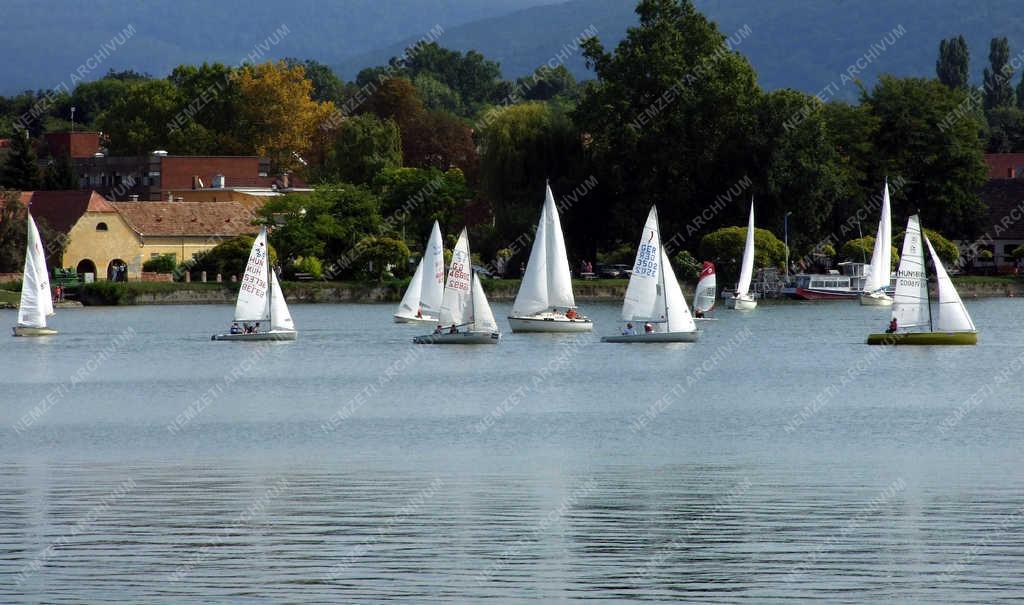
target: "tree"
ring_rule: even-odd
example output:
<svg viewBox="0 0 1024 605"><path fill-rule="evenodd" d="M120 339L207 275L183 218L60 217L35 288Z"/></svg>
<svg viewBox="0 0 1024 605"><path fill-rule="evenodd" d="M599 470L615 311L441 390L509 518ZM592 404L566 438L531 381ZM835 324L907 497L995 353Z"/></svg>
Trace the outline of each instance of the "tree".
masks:
<svg viewBox="0 0 1024 605"><path fill-rule="evenodd" d="M45 171L43 182L43 189L50 190L68 190L77 189L79 185L71 158L69 153L65 152L50 160Z"/></svg>
<svg viewBox="0 0 1024 605"><path fill-rule="evenodd" d="M346 118L338 127L333 145L328 151L324 164L320 170L320 179L324 181L341 181L356 184L368 184L382 169L401 167L402 161L401 138L397 124L391 119L382 120L371 114L362 114Z"/></svg>
<svg viewBox="0 0 1024 605"><path fill-rule="evenodd" d="M244 275L255 237L243 235L224 241L208 251L194 255L195 262L189 270L195 274L206 270L208 279L212 279L216 274L221 274L225 280L231 276L235 276L240 279ZM277 261L277 253L273 246L268 243L268 251L272 267Z"/></svg>
<svg viewBox="0 0 1024 605"><path fill-rule="evenodd" d="M242 109L242 94L237 82L237 70L220 63L204 63L200 66L182 65L175 68L168 77L168 81L176 88L179 101L178 110L168 127L171 142L169 146L179 153L197 154L230 155L251 153L251 147L243 137L237 117Z"/></svg>
<svg viewBox="0 0 1024 605"><path fill-rule="evenodd" d="M611 234L637 231L652 202L658 204L663 233L676 233L726 187L741 180L750 170L751 160L747 143L755 127L760 94L754 70L742 55L728 49L725 36L687 0L642 0L637 4L638 26L629 28L612 55L606 52L597 37L583 41L583 54L599 78L585 90L573 115L578 127L588 135L588 151L600 185L595 193L587 195L590 214L601 217L600 225L593 225L589 240L607 243ZM715 224L739 218L743 211L738 206L724 215L713 217Z"/></svg>
<svg viewBox="0 0 1024 605"><path fill-rule="evenodd" d="M516 82L515 90L521 91L522 97L527 100L550 100L560 96L574 99L579 93L579 86L574 76L563 64L554 68L544 65L535 70L532 75L519 78Z"/></svg>
<svg viewBox="0 0 1024 605"><path fill-rule="evenodd" d="M939 81L948 87L954 89L967 87L969 78L969 51L963 35L940 41L939 56L936 62L936 70Z"/></svg>
<svg viewBox="0 0 1024 605"><path fill-rule="evenodd" d="M984 84L985 88L984 107L986 111L1001 107L1006 107L1014 104L1014 91L1010 83L1013 75L1013 67L1009 64L1010 53L1009 44L1006 37L991 39L989 57L990 67L986 67L984 71Z"/></svg>
<svg viewBox="0 0 1024 605"><path fill-rule="evenodd" d="M988 130L988 140L986 146L986 150L991 153L1007 153L1024 151L1024 110L1017 107L1000 107L990 111L987 116Z"/></svg>
<svg viewBox="0 0 1024 605"><path fill-rule="evenodd" d="M869 199L880 191L879 185L888 175L883 168L876 166L874 143L880 120L864 105L851 105L844 102L830 102L823 105L821 113L828 132L828 137L839 157L839 162L847 176L847 189L835 200L827 229L829 233L841 234L844 225L848 225L848 219L867 205ZM876 222L876 213L872 212L869 218L870 222Z"/></svg>
<svg viewBox="0 0 1024 605"><path fill-rule="evenodd" d="M33 142L29 137L27 129L18 129L12 138L10 151L4 166L0 185L7 188L25 191L32 191L41 188L42 180L37 163L37 157L33 147Z"/></svg>
<svg viewBox="0 0 1024 605"><path fill-rule="evenodd" d="M407 267L410 251L405 242L389 237L368 236L359 242L357 247L359 251L359 259L357 265L361 267L360 271L371 277L383 278L385 274L395 268L403 269Z"/></svg>
<svg viewBox="0 0 1024 605"><path fill-rule="evenodd" d="M145 261L142 266L142 270L147 272L168 273L173 273L176 268L176 262L174 254L163 254Z"/></svg>
<svg viewBox="0 0 1024 605"><path fill-rule="evenodd" d="M882 76L874 88L862 94L862 101L868 112L879 121L874 138L874 152L876 187L884 175L903 180L899 195L893 197L893 212L896 217L907 216L920 210L923 222L960 238L971 238L976 234L985 211L977 193L988 177L983 155L983 146L979 134L983 129L980 116L969 112L954 120L948 120L968 100L966 91L949 89L936 80Z"/></svg>
<svg viewBox="0 0 1024 605"><path fill-rule="evenodd" d="M268 157L274 169L279 171L294 170L302 166L295 154L301 155L313 147L313 140L329 117L334 113L334 105L330 102L318 102L312 99L313 85L305 76L304 68L297 66L289 68L284 62L269 62L257 65L246 65L238 71L237 81L242 100L238 118L242 140L247 142L256 154Z"/></svg>
<svg viewBox="0 0 1024 605"><path fill-rule="evenodd" d="M438 110L462 116L464 112L463 102L458 93L429 73L425 72L419 74L413 79L413 83L426 108L432 110Z"/></svg>
<svg viewBox="0 0 1024 605"><path fill-rule="evenodd" d="M404 241L415 242L418 249L424 249L432 225L435 220L442 225L451 225L457 222L459 215L473 197L473 193L467 185L465 177L459 169L455 168L444 171L434 168L408 168L388 168L380 172L373 182L373 191L380 197L382 214L390 220L393 230L402 232Z"/></svg>
<svg viewBox="0 0 1024 605"><path fill-rule="evenodd" d="M435 42L418 46L415 54L404 61L394 57L389 62L393 68L401 67L403 73L411 79L425 73L430 75L456 93L469 110L491 99L501 74L499 65L487 59L477 51L470 50L464 54L441 47Z"/></svg>
<svg viewBox="0 0 1024 605"><path fill-rule="evenodd" d="M298 66L303 68L305 76L312 84L312 100L319 102L331 102L335 104L341 104L346 98L347 88L345 84L329 66L311 59L303 61L295 58L285 58L284 61L288 67Z"/></svg>
<svg viewBox="0 0 1024 605"><path fill-rule="evenodd" d="M131 83L123 95L115 100L97 119L97 126L110 137L109 151L111 155L143 155L157 149L166 149L169 141L168 125L179 112L180 104L178 92L174 85L168 80L142 80Z"/></svg>
<svg viewBox="0 0 1024 605"><path fill-rule="evenodd" d="M724 227L707 234L700 240L699 253L701 258L715 262L717 274L723 277L722 282L727 284L737 278L745 244L747 227ZM785 261L786 253L785 244L776 237L772 232L765 229L755 228L755 252L754 265L755 269L763 267L781 267Z"/></svg>
<svg viewBox="0 0 1024 605"><path fill-rule="evenodd" d="M23 271L27 236L26 210L20 199L20 192L0 189L0 272L10 273ZM34 217L43 243L47 264L51 267L58 267L68 240L67 236L49 226L48 222L40 217Z"/></svg>

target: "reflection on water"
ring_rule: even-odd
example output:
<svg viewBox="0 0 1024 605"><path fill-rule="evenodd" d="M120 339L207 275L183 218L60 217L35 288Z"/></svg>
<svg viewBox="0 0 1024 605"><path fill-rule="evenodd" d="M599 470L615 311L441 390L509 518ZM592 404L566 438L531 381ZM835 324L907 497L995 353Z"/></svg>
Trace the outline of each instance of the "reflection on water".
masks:
<svg viewBox="0 0 1024 605"><path fill-rule="evenodd" d="M406 354L414 328L383 326L388 309L378 306L296 306L296 323L312 327L296 343L275 348L176 431L167 426L252 351L203 340L203 328L220 320L224 308L91 310L59 316L66 322L59 346L0 342L0 367L7 367L0 421L0 603L181 602L565 601L594 599L709 602L813 600L819 602L1000 602L1022 597L1024 557L1024 475L1020 467L1023 418L1013 380L991 386L988 378L1023 352L1024 334L1008 320L1017 311L1014 301L985 301L971 305L983 335L982 346L957 350L885 351L846 385L838 377L864 360L867 347L855 343L878 318L857 306L760 307L756 315L727 315L707 328L701 345L667 349L615 347L589 340L552 372L543 371L559 353L558 340L508 335L503 344L477 353L447 350L414 356L395 376L379 381L389 364ZM25 429L13 430L20 418L114 333L132 325L138 336ZM748 328L752 334L693 381L687 380L709 352ZM609 326L617 309L596 305L593 314ZM808 412L807 404L824 392L834 393Z"/></svg>

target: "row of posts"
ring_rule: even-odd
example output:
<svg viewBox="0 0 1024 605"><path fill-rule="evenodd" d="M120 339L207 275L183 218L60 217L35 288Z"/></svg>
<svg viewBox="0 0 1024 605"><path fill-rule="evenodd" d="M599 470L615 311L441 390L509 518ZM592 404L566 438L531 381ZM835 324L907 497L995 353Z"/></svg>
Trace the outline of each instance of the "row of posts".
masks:
<svg viewBox="0 0 1024 605"><path fill-rule="evenodd" d="M200 273L200 282L204 283L208 282L207 273L205 270ZM191 272L185 272L184 276L184 280L187 284L191 282ZM223 280L222 274L218 273L217 272L215 281L222 284ZM237 276L233 275L230 277L230 281L233 283L237 281Z"/></svg>

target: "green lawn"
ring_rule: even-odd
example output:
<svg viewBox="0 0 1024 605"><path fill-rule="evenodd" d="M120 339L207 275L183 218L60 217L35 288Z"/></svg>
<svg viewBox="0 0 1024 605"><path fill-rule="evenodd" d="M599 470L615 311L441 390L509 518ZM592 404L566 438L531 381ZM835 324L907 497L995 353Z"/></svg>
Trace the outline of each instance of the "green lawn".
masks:
<svg viewBox="0 0 1024 605"><path fill-rule="evenodd" d="M989 276L968 275L964 276L956 276L952 277L955 284L976 285L1009 285L1021 282L1020 278L1010 275Z"/></svg>
<svg viewBox="0 0 1024 605"><path fill-rule="evenodd" d="M20 299L20 293L6 290L0 290L0 303L4 303L17 304Z"/></svg>

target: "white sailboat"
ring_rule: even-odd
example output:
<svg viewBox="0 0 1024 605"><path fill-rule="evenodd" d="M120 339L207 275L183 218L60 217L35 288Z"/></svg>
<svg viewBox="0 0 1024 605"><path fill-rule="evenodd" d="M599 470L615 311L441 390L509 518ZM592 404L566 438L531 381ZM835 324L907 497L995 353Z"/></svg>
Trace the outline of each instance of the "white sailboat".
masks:
<svg viewBox="0 0 1024 605"><path fill-rule="evenodd" d="M890 286L891 278L891 214L889 190L886 182L884 188L880 220L869 267L864 286L864 291L859 298L861 305L878 306L891 306L894 300L884 291Z"/></svg>
<svg viewBox="0 0 1024 605"><path fill-rule="evenodd" d="M479 279L472 268L467 230L463 228L454 250L440 307L438 327L433 334L414 337L413 342L417 344L497 344L501 336ZM465 327L465 331L459 330Z"/></svg>
<svg viewBox="0 0 1024 605"><path fill-rule="evenodd" d="M707 313L713 310L716 300L717 284L714 263L704 260L694 295L693 308L694 318L699 321L711 321L715 318L706 317Z"/></svg>
<svg viewBox="0 0 1024 605"><path fill-rule="evenodd" d="M898 272L892 312L892 322L895 326L895 332L877 333L868 335L868 344L923 345L972 345L977 343L977 330L942 263L927 237L923 235L917 215L913 215L908 221ZM928 247L935 269L939 302L937 322L932 316L924 257L924 246Z"/></svg>
<svg viewBox="0 0 1024 605"><path fill-rule="evenodd" d="M545 199L526 270L514 303L512 313L508 319L513 332L575 332L590 331L593 325L591 320L577 312L572 288L571 277L563 234L552 190L548 184Z"/></svg>
<svg viewBox="0 0 1024 605"><path fill-rule="evenodd" d="M13 329L13 336L43 336L56 335L57 331L46 326L46 317L54 315L54 310L48 273L45 260L45 255L38 229L31 213L27 210L27 241L21 295L19 306L17 324Z"/></svg>
<svg viewBox="0 0 1024 605"><path fill-rule="evenodd" d="M752 200L743 255L741 263L741 269L738 283L732 298L726 299L726 307L738 310L751 310L758 306L753 294L749 292L753 274L755 228L754 223L754 208Z"/></svg>
<svg viewBox="0 0 1024 605"><path fill-rule="evenodd" d="M440 307L444 289L444 266L443 243L439 224L435 221L423 255L396 312L393 317L396 323L424 323L437 324Z"/></svg>
<svg viewBox="0 0 1024 605"><path fill-rule="evenodd" d="M656 207L652 207L643 230L634 265L625 296L621 318L627 324L621 335L604 337L601 341L614 343L663 342L696 342L699 334L661 241Z"/></svg>
<svg viewBox="0 0 1024 605"><path fill-rule="evenodd" d="M267 230L264 226L254 241L241 283L234 313L234 325L231 332L212 336L213 341L245 341L296 340L297 334L281 288L276 276L271 267L267 239ZM255 324L254 331L246 333L241 327L251 323Z"/></svg>

